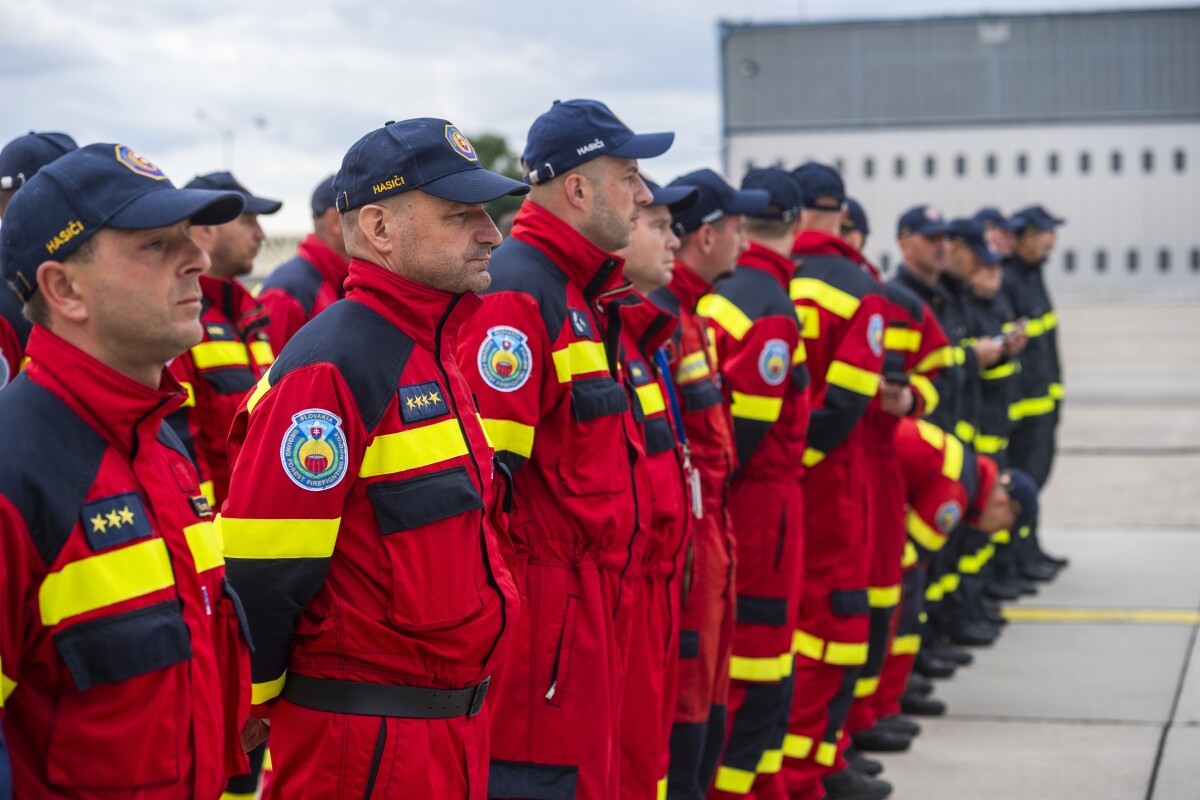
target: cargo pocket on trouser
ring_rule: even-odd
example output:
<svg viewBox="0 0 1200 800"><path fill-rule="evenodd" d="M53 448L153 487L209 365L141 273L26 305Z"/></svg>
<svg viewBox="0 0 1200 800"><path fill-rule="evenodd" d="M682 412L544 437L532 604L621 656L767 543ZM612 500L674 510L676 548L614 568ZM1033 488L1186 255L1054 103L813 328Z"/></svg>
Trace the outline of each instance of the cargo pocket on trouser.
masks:
<svg viewBox="0 0 1200 800"><path fill-rule="evenodd" d="M379 775L380 766L383 758L387 742L387 718L380 718L378 731L367 774L365 790L363 796L363 800L371 800Z"/></svg>
<svg viewBox="0 0 1200 800"><path fill-rule="evenodd" d="M72 677L73 686L65 682L60 690L46 758L45 773L48 783L59 786L125 790L180 780L180 749L184 738L178 708L190 702L188 669L172 667L192 659L189 634L178 600L173 600L73 625L53 635L54 643Z"/></svg>
<svg viewBox="0 0 1200 800"><path fill-rule="evenodd" d="M579 596L568 594L563 619L555 649L555 654L550 668L548 688L545 694L546 701L551 705L557 706L561 705L565 692L569 687L570 670L578 612Z"/></svg>

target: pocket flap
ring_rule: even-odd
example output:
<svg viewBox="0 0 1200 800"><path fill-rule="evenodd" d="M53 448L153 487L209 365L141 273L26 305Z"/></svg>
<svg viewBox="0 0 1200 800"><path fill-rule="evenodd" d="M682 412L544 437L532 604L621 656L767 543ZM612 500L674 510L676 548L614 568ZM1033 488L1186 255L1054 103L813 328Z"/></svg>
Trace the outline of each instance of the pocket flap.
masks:
<svg viewBox="0 0 1200 800"><path fill-rule="evenodd" d="M628 398L623 388L610 378L574 379L571 388L571 404L576 421L581 423L604 416L624 412L629 409Z"/></svg>
<svg viewBox="0 0 1200 800"><path fill-rule="evenodd" d="M383 534L392 534L408 530L467 512L484 508L483 500L463 465L405 480L372 483L367 488L368 495Z"/></svg>
<svg viewBox="0 0 1200 800"><path fill-rule="evenodd" d="M53 638L60 655L67 666L79 691L83 692L95 685L118 682L191 659L192 653L189 635L178 600L171 600L132 611L77 624L55 634Z"/></svg>

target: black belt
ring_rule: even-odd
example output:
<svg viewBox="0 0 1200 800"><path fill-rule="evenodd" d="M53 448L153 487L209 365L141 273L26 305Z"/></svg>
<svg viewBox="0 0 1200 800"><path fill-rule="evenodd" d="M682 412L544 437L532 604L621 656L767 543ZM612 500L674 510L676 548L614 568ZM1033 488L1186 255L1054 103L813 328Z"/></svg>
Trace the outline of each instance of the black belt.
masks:
<svg viewBox="0 0 1200 800"><path fill-rule="evenodd" d="M288 701L307 708L326 712L373 716L425 719L436 719L463 716L473 717L481 711L490 681L490 675L477 685L458 690L445 690L410 686L388 685L308 677L289 672L282 695Z"/></svg>

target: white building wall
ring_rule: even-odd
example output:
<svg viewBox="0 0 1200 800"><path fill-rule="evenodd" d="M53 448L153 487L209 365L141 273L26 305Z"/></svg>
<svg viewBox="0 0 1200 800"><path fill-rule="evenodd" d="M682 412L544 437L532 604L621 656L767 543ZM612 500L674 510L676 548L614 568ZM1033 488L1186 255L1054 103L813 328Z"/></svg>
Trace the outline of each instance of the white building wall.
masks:
<svg viewBox="0 0 1200 800"><path fill-rule="evenodd" d="M1040 203L1069 222L1060 231L1058 247L1047 272L1053 294L1064 302L1108 299L1139 300L1200 300L1200 124L1166 124L939 128L734 134L727 144L729 178L738 182L748 167L777 163L789 169L808 159L841 165L848 192L865 206L872 230L866 253L876 263L896 264L895 223L903 210L920 203L933 203L949 217L969 215L983 205L997 205L1007 213L1027 204ZM965 175L955 174L957 157L965 157ZM895 159L904 159L904 175L896 177ZM1048 171L1051 154L1058 155L1057 173ZM1120 153L1120 171L1112 170L1112 153ZM1160 267L1160 252L1166 250L1169 260L1166 271ZM1128 268L1129 252L1136 252L1137 270ZM1084 175L1079 164L1086 153L1091 167ZM1027 172L1019 174L1016 162L1024 154ZM1144 170L1143 156L1152 153L1152 170ZM925 160L934 158L934 175L927 175ZM995 174L986 171L988 157L995 158ZM1107 262L1102 272L1096 267L1099 252ZM1075 269L1067 271L1067 253L1073 254ZM873 175L867 175L867 160L873 161ZM1182 171L1176 168L1176 158L1183 158Z"/></svg>

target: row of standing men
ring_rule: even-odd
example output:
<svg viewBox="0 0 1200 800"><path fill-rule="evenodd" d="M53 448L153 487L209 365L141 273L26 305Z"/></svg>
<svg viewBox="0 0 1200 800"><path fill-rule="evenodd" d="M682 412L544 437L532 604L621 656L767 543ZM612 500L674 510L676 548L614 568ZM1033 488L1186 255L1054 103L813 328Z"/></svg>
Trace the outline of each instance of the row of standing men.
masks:
<svg viewBox="0 0 1200 800"><path fill-rule="evenodd" d="M887 285L860 254L867 221L830 167L752 170L739 191L708 169L656 186L636 163L667 151L673 134L635 134L597 101L558 102L530 128L524 184L483 171L468 140L444 119L394 122L362 138L313 196L314 231L252 296L234 279L249 272L263 236L256 219L281 205L251 194L227 173L210 173L177 190L153 164L122 144L79 148L60 134L31 134L5 149L0 172L20 176L3 229L3 272L25 312L0 330L15 385L0 396L18 432L1 476L5 591L0 648L6 722L19 796L252 797L256 778L220 778L244 770L241 749L271 735L271 797L884 797L891 788L851 743L892 750L917 727L899 715L915 658L935 674L957 644L990 642L999 625L983 594L1007 598L1059 566L1036 547L1036 484L1048 475L1060 388L1053 316L1038 271L1057 220L1040 210L947 223L928 206L904 214L897 235L906 263ZM135 269L152 244L159 267L175 271L169 310ZM504 246L482 203L528 192ZM1017 232L1002 289L988 235L1002 245L1006 230Z"/></svg>

